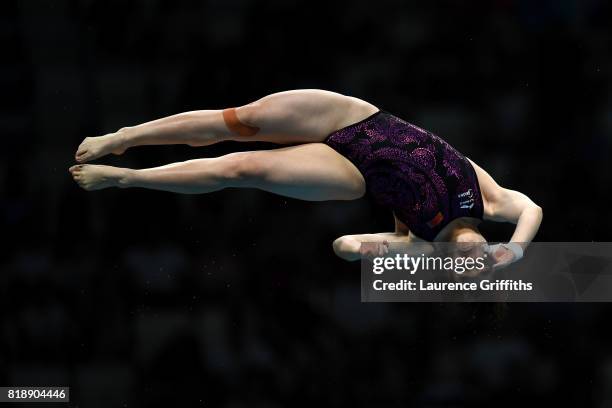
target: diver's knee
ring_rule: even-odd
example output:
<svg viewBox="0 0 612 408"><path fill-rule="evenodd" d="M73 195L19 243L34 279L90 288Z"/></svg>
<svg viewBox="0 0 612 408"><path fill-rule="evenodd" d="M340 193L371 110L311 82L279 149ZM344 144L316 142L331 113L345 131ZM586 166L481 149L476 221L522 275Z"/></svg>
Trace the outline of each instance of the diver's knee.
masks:
<svg viewBox="0 0 612 408"><path fill-rule="evenodd" d="M259 131L260 127L256 125L261 122L260 119L262 107L260 102L253 102L253 103L236 108L228 108L223 110L223 118L226 126L233 136L244 137L248 137L256 135Z"/></svg>
<svg viewBox="0 0 612 408"><path fill-rule="evenodd" d="M267 168L266 161L256 152L238 152L226 156L228 161L224 173L230 185L237 186L237 187L251 185L265 178L267 173Z"/></svg>
<svg viewBox="0 0 612 408"><path fill-rule="evenodd" d="M362 177L351 177L351 180L344 183L342 188L340 190L341 200L355 200L360 198L364 196L366 192L366 184Z"/></svg>

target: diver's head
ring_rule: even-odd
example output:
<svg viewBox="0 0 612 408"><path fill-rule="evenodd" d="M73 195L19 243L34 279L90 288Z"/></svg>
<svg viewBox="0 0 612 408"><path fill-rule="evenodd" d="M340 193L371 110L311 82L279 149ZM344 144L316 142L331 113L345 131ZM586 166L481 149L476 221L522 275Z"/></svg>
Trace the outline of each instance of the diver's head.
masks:
<svg viewBox="0 0 612 408"><path fill-rule="evenodd" d="M487 242L486 240L479 230L477 226L473 223L463 221L465 222L458 222L450 232L449 230L449 237L448 242L451 242L463 245L470 243L482 244Z"/></svg>
<svg viewBox="0 0 612 408"><path fill-rule="evenodd" d="M478 225L480 220L465 217L456 219L446 225L436 238L435 241L440 242L445 242L461 244L460 246L465 247L468 243L483 244L487 242L483 235L479 232Z"/></svg>
<svg viewBox="0 0 612 408"><path fill-rule="evenodd" d="M485 259L487 256L485 252L487 241L479 230L475 222L464 220L457 220L448 233L445 240L450 243L449 248L450 252L449 255L455 258L460 258ZM464 272L465 277L476 276L487 270L487 267L476 267Z"/></svg>

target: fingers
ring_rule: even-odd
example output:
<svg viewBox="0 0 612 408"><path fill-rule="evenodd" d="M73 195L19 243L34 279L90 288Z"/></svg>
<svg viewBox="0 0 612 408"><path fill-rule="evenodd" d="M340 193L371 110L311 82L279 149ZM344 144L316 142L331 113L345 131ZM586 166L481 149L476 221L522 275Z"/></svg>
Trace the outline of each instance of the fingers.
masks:
<svg viewBox="0 0 612 408"><path fill-rule="evenodd" d="M505 253L496 259L497 262L492 266L492 270L494 271L502 269L506 267L512 263L514 259L514 254L510 252L511 253Z"/></svg>
<svg viewBox="0 0 612 408"><path fill-rule="evenodd" d="M491 267L492 272L505 268L513 262L515 257L513 252L507 248L499 244L490 246L487 252L493 259L494 263Z"/></svg>
<svg viewBox="0 0 612 408"><path fill-rule="evenodd" d="M376 257L384 256L389 253L388 242L384 241L383 243L370 243L366 245L362 244L360 251L363 258L372 259Z"/></svg>
<svg viewBox="0 0 612 408"><path fill-rule="evenodd" d="M508 250L502 247L499 247L493 254L493 255L496 260L499 259L503 258L508 252Z"/></svg>
<svg viewBox="0 0 612 408"><path fill-rule="evenodd" d="M383 256L385 253L385 246L383 245L378 245L378 256Z"/></svg>
<svg viewBox="0 0 612 408"><path fill-rule="evenodd" d="M386 240L381 243L377 245L378 249L378 256L383 256L388 254L389 252L388 243Z"/></svg>

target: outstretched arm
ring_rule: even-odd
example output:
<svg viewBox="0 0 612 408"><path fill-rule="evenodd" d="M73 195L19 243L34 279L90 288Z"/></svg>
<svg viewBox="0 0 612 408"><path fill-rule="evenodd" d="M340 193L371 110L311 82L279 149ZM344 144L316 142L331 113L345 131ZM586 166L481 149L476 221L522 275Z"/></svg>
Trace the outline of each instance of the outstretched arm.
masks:
<svg viewBox="0 0 612 408"><path fill-rule="evenodd" d="M524 194L516 191L500 187L489 199L489 203L490 211L489 218L496 221L509 222L516 224L516 228L508 244L500 244L489 247L489 253L492 254L496 262L492 269L502 268L521 259L526 249L536 234L542 221L543 215L542 209Z"/></svg>
<svg viewBox="0 0 612 408"><path fill-rule="evenodd" d="M336 255L345 260L350 261L355 261L361 259L361 244L365 242L370 243L377 243L376 247L370 250L372 256L382 256L388 254L388 242L409 242L408 236L402 235L395 233L387 232L389 233L375 233L369 234L347 235L340 237L334 241L333 248Z"/></svg>
<svg viewBox="0 0 612 408"><path fill-rule="evenodd" d="M490 200L491 211L489 218L496 221L509 222L516 224L515 230L509 242L517 242L524 250L537 233L543 217L543 213L542 209L523 193L505 188L499 188Z"/></svg>
<svg viewBox="0 0 612 408"><path fill-rule="evenodd" d="M485 211L484 218L493 221L515 223L516 227L508 245L494 248L494 255L500 266L519 260L523 252L538 232L543 216L543 210L523 193L502 187L484 170L472 162L477 174L485 205Z"/></svg>
<svg viewBox="0 0 612 408"><path fill-rule="evenodd" d="M340 237L334 241L333 246L334 252L341 258L348 261L352 261L359 260L362 255L381 256L388 254L389 250L389 243L397 242L404 243L410 243L418 240L413 236L405 225L395 217L395 232L374 233L370 234L347 235ZM379 245L369 248L367 254L362 254L361 247L361 243L375 243Z"/></svg>

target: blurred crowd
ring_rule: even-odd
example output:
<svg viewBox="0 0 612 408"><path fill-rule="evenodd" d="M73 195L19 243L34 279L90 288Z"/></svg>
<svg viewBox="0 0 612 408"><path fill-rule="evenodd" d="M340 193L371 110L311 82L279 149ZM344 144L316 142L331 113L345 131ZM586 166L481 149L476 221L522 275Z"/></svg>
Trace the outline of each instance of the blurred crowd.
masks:
<svg viewBox="0 0 612 408"><path fill-rule="evenodd" d="M607 407L612 403L612 361L605 329L609 306L590 304L360 304L359 265L335 259L330 245L335 237L350 233L390 231L393 218L367 199L351 202L306 203L252 190L228 190L204 196L186 196L139 190L83 192L66 173L81 139L178 112L241 105L273 92L298 88L323 88L359 97L441 136L489 172L501 185L524 192L545 209L539 241L608 241L610 224L607 215L612 174L608 159L612 126L610 5L602 0L525 0L408 2L393 0L340 2L216 0L198 2L57 0L4 3L0 19L7 59L2 63L0 202L0 225L5 243L0 258L0 385L71 385L72 407L147 406L283 407L287 406L424 407L483 405L513 406L526 403ZM204 148L174 146L138 148L100 161L136 169L199 157L212 157L238 150L275 148L263 143L226 143ZM507 240L513 226L488 224L482 229L491 240Z"/></svg>

